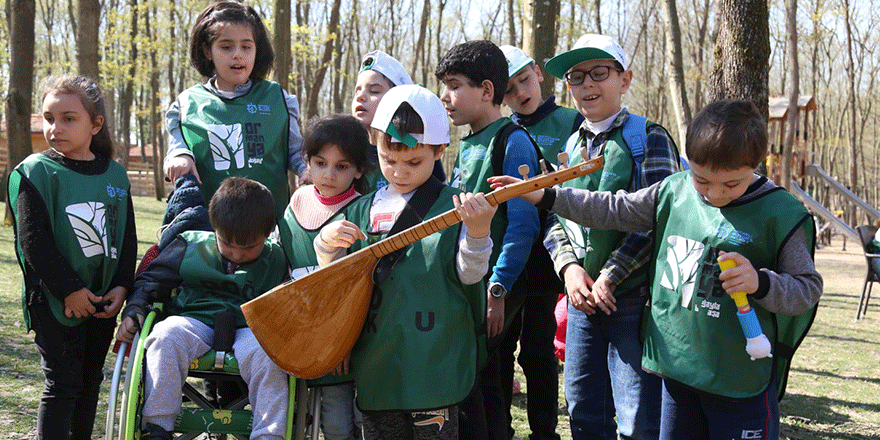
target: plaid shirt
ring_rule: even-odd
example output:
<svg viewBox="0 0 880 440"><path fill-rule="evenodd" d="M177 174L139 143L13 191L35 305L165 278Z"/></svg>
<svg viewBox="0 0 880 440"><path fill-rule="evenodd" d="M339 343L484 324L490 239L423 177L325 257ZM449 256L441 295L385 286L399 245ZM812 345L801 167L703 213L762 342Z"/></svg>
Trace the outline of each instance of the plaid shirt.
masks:
<svg viewBox="0 0 880 440"><path fill-rule="evenodd" d="M661 125L655 124L647 128L647 139L642 172L638 179L632 179L627 191L632 192L649 186L679 171L678 153L674 143ZM623 238L619 247L612 252L601 271L618 285L631 274L647 263L650 259L654 238L648 233L627 233ZM570 263L578 263L572 246L560 224L550 222L545 234L544 244L554 262L554 267L559 275L563 267ZM623 109L607 131L597 134L591 133L586 127L586 120L580 127L581 142L589 144L588 154L591 159L602 154L607 140L611 132L623 126L629 116L628 109Z"/></svg>

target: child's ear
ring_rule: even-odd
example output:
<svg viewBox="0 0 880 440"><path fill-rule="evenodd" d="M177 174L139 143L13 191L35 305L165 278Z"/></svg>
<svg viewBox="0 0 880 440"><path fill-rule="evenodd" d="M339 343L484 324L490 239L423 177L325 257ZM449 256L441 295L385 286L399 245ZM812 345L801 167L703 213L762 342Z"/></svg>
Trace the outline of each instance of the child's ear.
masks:
<svg viewBox="0 0 880 440"><path fill-rule="evenodd" d="M440 159L448 144L442 144L438 149L436 153L435 154L435 161Z"/></svg>
<svg viewBox="0 0 880 440"><path fill-rule="evenodd" d="M632 70L628 70L620 74L621 76L622 87L621 88L621 94L624 94L628 89L630 87L633 76Z"/></svg>
<svg viewBox="0 0 880 440"><path fill-rule="evenodd" d="M482 81L481 86L483 90L482 96L485 101L493 102L495 92L494 88L494 84L489 80L487 79Z"/></svg>
<svg viewBox="0 0 880 440"><path fill-rule="evenodd" d="M212 57L211 50L209 45L203 43L202 45L202 49L205 56L207 60L212 61Z"/></svg>
<svg viewBox="0 0 880 440"><path fill-rule="evenodd" d="M102 128L105 121L104 117L100 115L97 115L93 120L93 126L91 132L92 136L97 135L97 134L101 129Z"/></svg>

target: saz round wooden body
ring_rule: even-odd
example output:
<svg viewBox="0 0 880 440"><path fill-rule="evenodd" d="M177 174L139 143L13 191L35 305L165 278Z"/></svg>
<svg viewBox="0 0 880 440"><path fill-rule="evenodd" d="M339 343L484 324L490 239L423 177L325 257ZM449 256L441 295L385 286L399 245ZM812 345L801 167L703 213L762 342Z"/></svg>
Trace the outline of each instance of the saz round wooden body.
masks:
<svg viewBox="0 0 880 440"><path fill-rule="evenodd" d="M368 310L373 289L372 272L379 258L436 232L459 222L460 218L455 210L451 210L351 254L296 280L281 285L242 305L242 311L255 336L269 357L281 368L299 378L308 379L320 377L328 373L350 352L362 329ZM492 205L497 205L509 199L591 173L603 165L600 157L556 172L500 187L485 196Z"/></svg>

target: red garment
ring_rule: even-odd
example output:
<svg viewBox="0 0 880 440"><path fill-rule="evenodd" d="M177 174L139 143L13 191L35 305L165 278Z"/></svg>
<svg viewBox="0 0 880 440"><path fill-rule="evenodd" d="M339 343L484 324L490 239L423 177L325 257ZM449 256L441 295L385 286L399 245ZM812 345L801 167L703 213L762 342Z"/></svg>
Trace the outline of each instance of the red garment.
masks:
<svg viewBox="0 0 880 440"><path fill-rule="evenodd" d="M554 339L554 351L558 359L564 362L565 360L565 349L567 320L567 312L568 304L566 295L560 293L555 309L555 315L557 327Z"/></svg>

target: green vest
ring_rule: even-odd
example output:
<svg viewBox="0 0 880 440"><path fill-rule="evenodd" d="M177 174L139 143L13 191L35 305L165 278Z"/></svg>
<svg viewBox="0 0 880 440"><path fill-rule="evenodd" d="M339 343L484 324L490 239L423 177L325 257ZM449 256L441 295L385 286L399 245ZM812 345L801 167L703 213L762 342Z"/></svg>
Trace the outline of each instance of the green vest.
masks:
<svg viewBox="0 0 880 440"><path fill-rule="evenodd" d="M692 186L690 171L667 177L660 186L656 212L655 246L650 309L643 322L644 345L642 367L701 391L730 398L751 398L767 389L775 367L780 386L784 388L791 356L808 328L816 309L784 320L751 301L764 333L773 345L773 358L751 360L745 349L746 342L733 299L721 288L717 259L720 250L737 252L745 256L756 269L765 268L776 271L779 251L789 237L802 232L810 244L815 243L812 218L802 205L787 192L779 188L748 202L717 208L704 203ZM794 344L783 340L795 336Z"/></svg>
<svg viewBox="0 0 880 440"><path fill-rule="evenodd" d="M199 231L187 231L179 234L188 244L178 272L183 280L168 309L168 313L193 318L213 327L214 318L219 312L228 311L236 315L236 327L243 327L247 325L240 307L244 303L281 284L285 277L286 261L280 246L272 240L266 239L262 253L255 261L242 265L232 274L227 274L223 266L223 259L217 248L216 237L213 232Z"/></svg>
<svg viewBox="0 0 880 440"><path fill-rule="evenodd" d="M86 175L75 172L42 154L32 154L19 164L9 178L9 205L17 218L17 200L22 179L29 181L37 189L45 203L57 249L82 279L89 290L96 296L101 296L114 286L110 285L116 273L124 239L128 215L128 201L130 185L125 168L110 159L106 172L98 175ZM64 326L74 326L89 318L69 318L64 315L65 303L43 288L43 293L47 300L54 317ZM26 286L22 288L22 304L26 325L30 331L30 321L26 301ZM26 271L20 245L16 240L16 249L22 271Z"/></svg>
<svg viewBox="0 0 880 440"><path fill-rule="evenodd" d="M472 391L480 363L486 358L485 331L486 298L484 282L463 286L458 278L455 261L460 226L444 229L408 246L404 255L395 265L386 279L375 286L366 323L351 355L351 364L358 391L358 406L364 410L399 410L408 411L446 407L459 403ZM375 192L352 203L346 211L347 218L368 232L370 222L369 212ZM461 192L445 185L438 198L427 213L426 218L431 218L454 208L451 195ZM367 234L369 239L355 243L352 252L385 238L385 234Z"/></svg>
<svg viewBox="0 0 880 440"><path fill-rule="evenodd" d="M290 269L292 279L298 279L319 268L313 245L313 242L322 228L332 222L344 218L343 213L338 213L330 218L322 225L315 229L307 229L298 222L292 209L288 206L285 210L284 216L278 225L281 242ZM309 386L331 385L354 381L352 374L340 375L335 375L331 373L319 378L307 380Z"/></svg>
<svg viewBox="0 0 880 440"><path fill-rule="evenodd" d="M528 131L539 147L544 158L551 164L556 166L559 153L563 151L576 119L579 114L576 110L564 107L557 107L548 115L533 125L524 128Z"/></svg>
<svg viewBox="0 0 880 440"><path fill-rule="evenodd" d="M452 174L450 186L467 192L487 194L492 191L487 181L488 178L495 175L491 159L496 137L500 129L512 121L505 116L479 131L459 141L459 153ZM490 268L494 267L500 253L502 240L507 227L507 215L499 215L505 212L499 204L499 213L492 218L490 236L493 242L493 249L489 264ZM499 147L506 148L506 144Z"/></svg>
<svg viewBox="0 0 880 440"><path fill-rule="evenodd" d="M276 218L280 218L289 198L287 175L289 118L286 103L279 85L271 81L255 81L250 91L245 95L232 99L221 98L201 85L193 86L179 95L181 132L186 143L191 151L202 182L201 189L206 201L210 199L224 179L231 176L246 177L264 184L273 194Z"/></svg>
<svg viewBox="0 0 880 440"><path fill-rule="evenodd" d="M627 189L633 176L632 172L635 166L631 151L623 137L623 127L618 127L612 133L605 143L603 168L599 171L563 183L562 186L598 191L607 191L614 192ZM626 233L614 230L583 227L572 221L559 217L560 222L573 246L578 257L583 259L583 265L587 273L595 280L613 251L619 247ZM615 295L627 293L647 282L647 268L642 266L619 284L615 290ZM585 139L578 132L571 136L566 148L569 158L569 167L584 161L579 151L582 147L586 148Z"/></svg>

